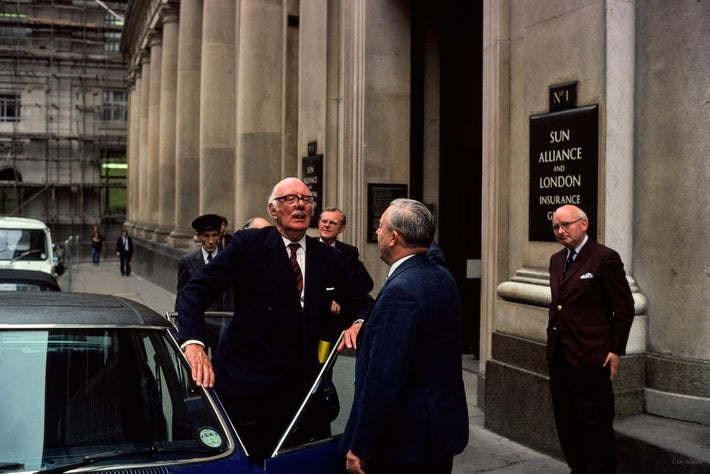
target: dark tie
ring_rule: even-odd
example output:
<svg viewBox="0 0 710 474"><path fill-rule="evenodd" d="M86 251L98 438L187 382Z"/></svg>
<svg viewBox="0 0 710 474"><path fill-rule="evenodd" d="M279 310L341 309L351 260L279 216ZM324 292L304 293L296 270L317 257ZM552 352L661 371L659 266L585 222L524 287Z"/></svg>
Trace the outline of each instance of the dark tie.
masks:
<svg viewBox="0 0 710 474"><path fill-rule="evenodd" d="M571 265L574 260L574 255L576 254L575 250L570 250L568 254L568 256L565 262L564 269L564 275L566 275Z"/></svg>
<svg viewBox="0 0 710 474"><path fill-rule="evenodd" d="M212 253L208 253L207 259L208 263L212 260Z"/></svg>
<svg viewBox="0 0 710 474"><path fill-rule="evenodd" d="M288 246L291 251L290 259L291 267L296 279L297 290L300 297L303 287L303 279L300 267L297 260L297 251L301 244L295 243L290 243Z"/></svg>

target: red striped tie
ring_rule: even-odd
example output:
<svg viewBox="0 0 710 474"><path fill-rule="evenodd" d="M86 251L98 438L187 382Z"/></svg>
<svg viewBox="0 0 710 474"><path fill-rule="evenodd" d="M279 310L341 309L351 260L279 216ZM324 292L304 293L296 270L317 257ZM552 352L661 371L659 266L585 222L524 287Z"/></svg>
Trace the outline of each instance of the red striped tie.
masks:
<svg viewBox="0 0 710 474"><path fill-rule="evenodd" d="M293 272L296 278L296 284L298 293L300 298L302 292L303 286L303 279L301 270L297 260L297 251L301 244L295 243L291 243L288 245L291 250L290 261Z"/></svg>

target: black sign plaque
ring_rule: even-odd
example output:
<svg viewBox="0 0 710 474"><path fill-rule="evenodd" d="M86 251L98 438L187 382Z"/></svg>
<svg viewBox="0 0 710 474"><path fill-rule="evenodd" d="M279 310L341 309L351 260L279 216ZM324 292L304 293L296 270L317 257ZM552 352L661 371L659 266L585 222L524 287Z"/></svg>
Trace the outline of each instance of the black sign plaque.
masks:
<svg viewBox="0 0 710 474"><path fill-rule="evenodd" d="M394 199L408 197L408 188L407 184L384 184L368 183L367 204L367 243L377 242L377 236L376 231L379 226L380 217L389 206Z"/></svg>
<svg viewBox="0 0 710 474"><path fill-rule="evenodd" d="M302 157L302 179L308 188L311 194L315 197L316 201L314 205L313 216L311 220L310 227L318 228L318 217L320 213L320 207L323 196L323 154Z"/></svg>
<svg viewBox="0 0 710 474"><path fill-rule="evenodd" d="M576 205L587 213L590 226L588 232L594 239L597 219L598 175L598 104L574 109L539 115L530 116L530 186L529 209L529 241L555 241L551 228L552 213L559 207L566 204Z"/></svg>

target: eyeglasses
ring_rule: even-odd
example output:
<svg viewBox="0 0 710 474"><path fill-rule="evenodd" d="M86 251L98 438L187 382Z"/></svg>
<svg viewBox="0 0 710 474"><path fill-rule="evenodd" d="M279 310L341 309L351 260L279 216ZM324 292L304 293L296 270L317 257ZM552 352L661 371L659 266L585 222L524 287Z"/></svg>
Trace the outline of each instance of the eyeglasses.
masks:
<svg viewBox="0 0 710 474"><path fill-rule="evenodd" d="M315 201L315 197L311 195L304 195L288 194L280 197L276 197L273 199L285 202L290 205L295 205L300 199L305 204L313 204Z"/></svg>
<svg viewBox="0 0 710 474"><path fill-rule="evenodd" d="M557 224L552 225L552 228L553 232L557 232L561 229L566 231L571 225L579 221L584 220L581 218L579 218L575 220L570 222L564 222Z"/></svg>
<svg viewBox="0 0 710 474"><path fill-rule="evenodd" d="M320 221L319 222L324 225L331 224L329 225L335 226L340 225L340 222L338 221L329 220L325 219L320 219Z"/></svg>

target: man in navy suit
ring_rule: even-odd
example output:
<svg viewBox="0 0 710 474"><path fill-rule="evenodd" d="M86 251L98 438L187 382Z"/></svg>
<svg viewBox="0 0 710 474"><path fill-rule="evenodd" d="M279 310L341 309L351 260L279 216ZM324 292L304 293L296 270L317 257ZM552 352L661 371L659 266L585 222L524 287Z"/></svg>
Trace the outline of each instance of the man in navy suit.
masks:
<svg viewBox="0 0 710 474"><path fill-rule="evenodd" d="M382 215L377 233L380 258L390 266L389 274L361 331L362 337L357 356L354 402L340 446L341 452L346 455L346 468L350 473L425 474L451 473L453 456L463 451L468 441L468 418L461 363L461 320L460 297L455 283L449 271L425 257L435 232L434 220L426 207L420 202L408 199L395 199Z"/></svg>
<svg viewBox="0 0 710 474"><path fill-rule="evenodd" d="M615 437L612 424L614 416L614 397L611 384L617 372L621 355L625 355L625 349L634 314L634 302L625 274L623 264L618 253L588 238L588 217L577 206L565 205L556 210L552 218L554 236L565 248L551 256L550 264L551 303L549 313L547 351L552 399L559 439L568 464L573 473L615 473L617 467Z"/></svg>
<svg viewBox="0 0 710 474"><path fill-rule="evenodd" d="M267 458L314 380L319 367L317 348L324 329L332 327L333 317L341 328L349 327L344 338L351 346L360 326L352 322L365 316L372 305L372 299L355 284L338 251L306 235L315 201L305 184L296 178L288 178L275 185L267 206L276 226L237 231L230 242L219 254L181 289L178 301L179 338L192 368L192 377L198 385L215 388L253 459L257 461ZM211 361L204 350L204 312L209 303L231 285L234 297L234 316ZM330 304L335 297L341 302L342 310L338 316L330 314Z"/></svg>
<svg viewBox="0 0 710 474"><path fill-rule="evenodd" d="M122 276L130 276L131 270L130 262L133 254L133 247L132 238L128 236L127 230L123 228L121 237L118 238L116 244L116 254L120 259L120 268Z"/></svg>

